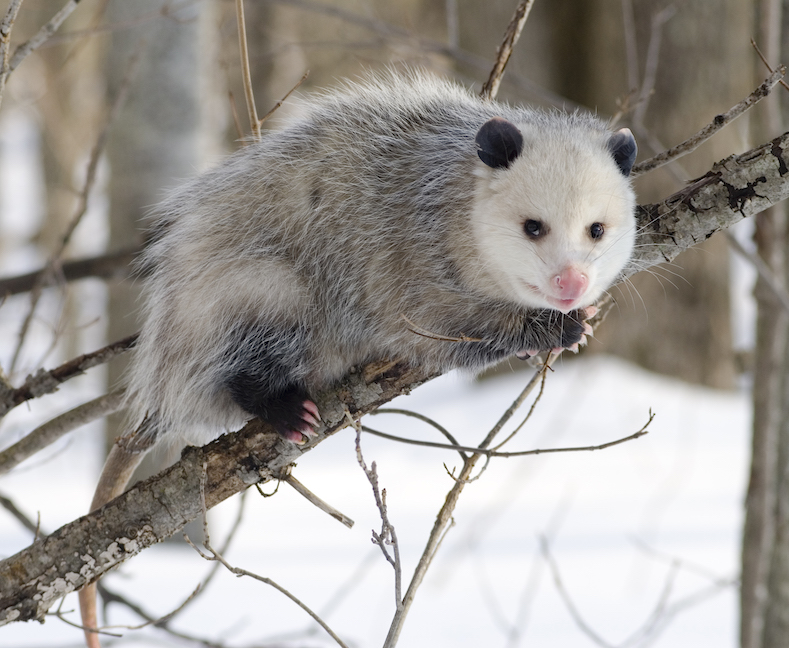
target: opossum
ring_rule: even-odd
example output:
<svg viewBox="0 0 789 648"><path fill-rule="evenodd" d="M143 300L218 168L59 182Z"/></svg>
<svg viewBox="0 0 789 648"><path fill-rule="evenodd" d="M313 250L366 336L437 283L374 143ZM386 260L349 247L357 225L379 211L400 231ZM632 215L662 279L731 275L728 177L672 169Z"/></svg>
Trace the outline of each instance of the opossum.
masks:
<svg viewBox="0 0 789 648"><path fill-rule="evenodd" d="M631 257L635 235L635 197L628 177L636 155L636 142L627 128L613 134L602 121L586 113L543 112L479 99L456 84L414 71L373 77L303 101L300 114L283 129L245 147L217 167L172 193L156 210L155 236L145 255L147 278L144 322L129 379L128 404L133 432L114 447L92 506L96 508L122 492L140 453L160 440L202 444L256 416L270 423L285 438L301 444L321 419L312 395L336 382L355 366L389 358L441 372L457 368L474 372L509 357L574 346L585 339L587 310L618 277ZM95 626L95 613L84 625Z"/></svg>

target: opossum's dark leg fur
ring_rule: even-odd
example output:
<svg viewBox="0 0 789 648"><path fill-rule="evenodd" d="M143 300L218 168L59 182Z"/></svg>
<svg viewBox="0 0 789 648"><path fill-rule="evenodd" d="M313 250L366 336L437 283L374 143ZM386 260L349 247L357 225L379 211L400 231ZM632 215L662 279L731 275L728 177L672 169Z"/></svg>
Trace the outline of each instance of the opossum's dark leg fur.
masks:
<svg viewBox="0 0 789 648"><path fill-rule="evenodd" d="M305 331L295 327L288 330L278 330L273 327L256 325L245 327L237 333L235 345L229 360L225 384L235 402L245 411L269 423L284 437L297 443L304 443L304 436L312 436L320 420L318 409L311 400L302 377L305 345Z"/></svg>

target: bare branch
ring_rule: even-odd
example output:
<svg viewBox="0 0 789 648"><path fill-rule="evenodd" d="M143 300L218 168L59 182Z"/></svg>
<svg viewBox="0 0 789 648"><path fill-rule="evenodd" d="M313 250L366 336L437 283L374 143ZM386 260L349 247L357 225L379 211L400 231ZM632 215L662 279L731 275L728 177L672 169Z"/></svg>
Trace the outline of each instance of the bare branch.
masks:
<svg viewBox="0 0 789 648"><path fill-rule="evenodd" d="M590 446L583 446L536 449L522 451L502 452L495 449L491 450L466 446L408 439L404 437L393 435L372 429L366 426L362 426L362 431L390 440L408 444L462 452L472 452L488 457L508 458L542 454L595 451L610 448L640 438L649 432L648 428L655 416L650 410L648 421L636 432L625 437L620 438L601 444ZM496 447L499 447L514 435L510 435L507 439ZM544 371L537 374L542 376L544 381Z"/></svg>
<svg viewBox="0 0 789 648"><path fill-rule="evenodd" d="M296 84L279 100L275 104L258 122L258 129L266 121L281 107L291 94L299 88L309 76L309 70L307 70Z"/></svg>
<svg viewBox="0 0 789 648"><path fill-rule="evenodd" d="M355 448L356 448L357 461L365 474L372 488L376 505L378 509L382 524L380 533L372 532L373 542L379 546L386 560L392 565L395 575L395 590L396 616L403 614L404 610L402 599L402 565L400 558L399 545L394 527L389 520L386 502L386 489L379 490L377 470L375 461L368 468L362 454L361 447L361 427L358 422L351 417L350 413L346 411L346 416L351 426L355 428L356 432ZM383 645L387 648L395 644L388 641ZM391 546L393 555L389 553L387 546Z"/></svg>
<svg viewBox="0 0 789 648"><path fill-rule="evenodd" d="M501 44L498 48L495 63L488 79L483 86L480 95L483 99L495 99L498 94L499 87L507 64L510 58L515 45L519 38L532 7L534 0L521 0L518 5L508 26Z"/></svg>
<svg viewBox="0 0 789 648"><path fill-rule="evenodd" d="M639 206L637 210L638 232L634 257L623 278L627 277L642 269L665 262L670 263L683 251L747 217L752 216L789 197L789 182L785 177L789 172L784 153L789 146L789 132L740 155L733 155L715 164L709 172L660 203Z"/></svg>
<svg viewBox="0 0 789 648"><path fill-rule="evenodd" d="M368 30L389 41L404 42L414 46L421 52L439 54L450 58L482 74L490 74L490 60L441 41L429 39L407 29L370 17L360 15L337 6L311 0L264 0L270 4L279 4L332 17ZM525 78L511 72L508 76L508 83L530 96L538 98L548 104L567 109L578 108L577 104L548 90Z"/></svg>
<svg viewBox="0 0 789 648"><path fill-rule="evenodd" d="M139 334L135 334L90 353L84 354L48 371L41 369L34 375L29 376L23 385L4 394L0 398L0 417L4 416L9 411L25 401L56 391L61 383L84 373L88 369L107 362L113 358L130 350L135 345Z"/></svg>
<svg viewBox="0 0 789 648"><path fill-rule="evenodd" d="M10 42L11 34L22 0L11 0L5 15L0 23L0 103L1 105L7 78L10 72L9 64Z"/></svg>
<svg viewBox="0 0 789 648"><path fill-rule="evenodd" d="M732 248L755 268L758 274L776 298L783 309L789 313L789 294L783 287L768 266L760 256L747 250L742 244L730 231L725 232L727 241Z"/></svg>
<svg viewBox="0 0 789 648"><path fill-rule="evenodd" d="M774 73L774 70L770 64L754 39L751 39L751 44L757 53L763 63L770 73ZM789 90L789 85L782 79L780 83L784 89Z"/></svg>
<svg viewBox="0 0 789 648"><path fill-rule="evenodd" d="M37 538L46 537L46 534L42 533L38 523L35 523L19 509L11 499L1 494L0 495L0 505Z"/></svg>
<svg viewBox="0 0 789 648"><path fill-rule="evenodd" d="M112 413L120 409L123 403L124 390L116 390L79 406L47 422L35 429L18 442L0 452L0 475L6 473L20 463L56 441L67 433L92 421Z"/></svg>
<svg viewBox="0 0 789 648"><path fill-rule="evenodd" d="M10 62L8 72L14 71L24 58L37 49L51 37L65 20L78 6L80 0L69 0L58 13L48 22L30 39L21 45L16 49Z"/></svg>
<svg viewBox="0 0 789 648"><path fill-rule="evenodd" d="M238 576L248 576L272 587L283 594L308 614L317 623L343 648L348 648L346 644L340 639L322 619L299 599L283 587L271 579L237 567L230 565L219 551L215 550L211 545L207 524L207 507L204 488L206 483L206 472L207 464L203 463L204 470L201 474L201 500L204 530L205 537L203 544L210 555L203 552L191 542L185 534L184 539L195 549L200 556L209 561L217 561L232 573Z"/></svg>
<svg viewBox="0 0 789 648"><path fill-rule="evenodd" d="M101 278L127 278L131 273L131 266L141 251L139 248L127 248L91 257L62 262L57 270L56 282L70 282L90 277ZM38 283L45 281L44 275L49 268L44 268L30 273L0 279L0 296L8 296L33 290Z"/></svg>
<svg viewBox="0 0 789 648"><path fill-rule="evenodd" d="M769 95L776 84L782 79L786 72L786 68L782 66L774 72L755 90L747 97L724 113L716 116L712 122L694 135L683 142L653 157L634 166L631 173L631 177L636 177L666 164L692 152L726 125L741 115L764 98Z"/></svg>
<svg viewBox="0 0 789 648"><path fill-rule="evenodd" d="M287 483L306 499L321 510L328 514L339 521L347 527L352 528L354 524L353 520L330 505L321 499L304 486L300 481L295 478L292 474L288 473L288 475L281 480Z"/></svg>

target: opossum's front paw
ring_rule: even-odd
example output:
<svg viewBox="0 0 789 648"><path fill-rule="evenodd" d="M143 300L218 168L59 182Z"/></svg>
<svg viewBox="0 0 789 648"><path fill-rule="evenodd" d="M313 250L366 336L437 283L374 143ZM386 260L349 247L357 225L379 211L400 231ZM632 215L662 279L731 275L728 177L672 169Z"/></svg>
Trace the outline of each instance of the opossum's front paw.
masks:
<svg viewBox="0 0 789 648"><path fill-rule="evenodd" d="M567 344L563 338L563 347L552 349L557 352L566 349L577 354L581 346L585 346L588 342L588 337L594 332L591 326L586 320L595 316L598 310L596 306L590 306L574 312L575 317L569 327L576 332L578 324L582 325L582 330L577 341Z"/></svg>
<svg viewBox="0 0 789 648"><path fill-rule="evenodd" d="M547 310L548 321L542 320L544 328L534 325L537 332L537 344L523 349L516 353L516 357L525 360L544 351L560 352L565 349L577 353L580 347L586 345L588 336L593 332L592 328L585 320L594 316L597 312L597 307L592 306L578 310L565 314Z"/></svg>

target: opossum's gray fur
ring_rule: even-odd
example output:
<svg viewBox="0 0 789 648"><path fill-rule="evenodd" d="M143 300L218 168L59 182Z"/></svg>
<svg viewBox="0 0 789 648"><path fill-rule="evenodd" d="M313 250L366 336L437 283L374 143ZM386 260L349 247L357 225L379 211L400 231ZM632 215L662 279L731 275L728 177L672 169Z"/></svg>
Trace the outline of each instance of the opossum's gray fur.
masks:
<svg viewBox="0 0 789 648"><path fill-rule="evenodd" d="M458 367L474 371L519 351L548 349L577 342L583 330L578 313L562 314L528 287L554 263L582 263L593 276L582 307L591 304L616 278L630 257L633 243L633 192L607 147L611 134L602 122L587 114L544 113L480 100L458 86L422 73L390 73L304 101L302 114L281 131L268 134L172 194L157 210L156 236L144 259L153 272L147 282L144 326L130 375L129 402L134 425L146 418L143 435L200 444L260 413L238 405L280 394L301 413L299 402L342 377L351 367L382 358L396 358L442 371ZM475 138L482 124L495 115L510 121L524 134L523 154L508 168L490 168L479 160ZM524 219L537 217L551 228L544 241L527 241L522 232ZM588 224L598 220L606 224L606 239L588 242ZM294 421L275 407L269 419L287 429Z"/></svg>

